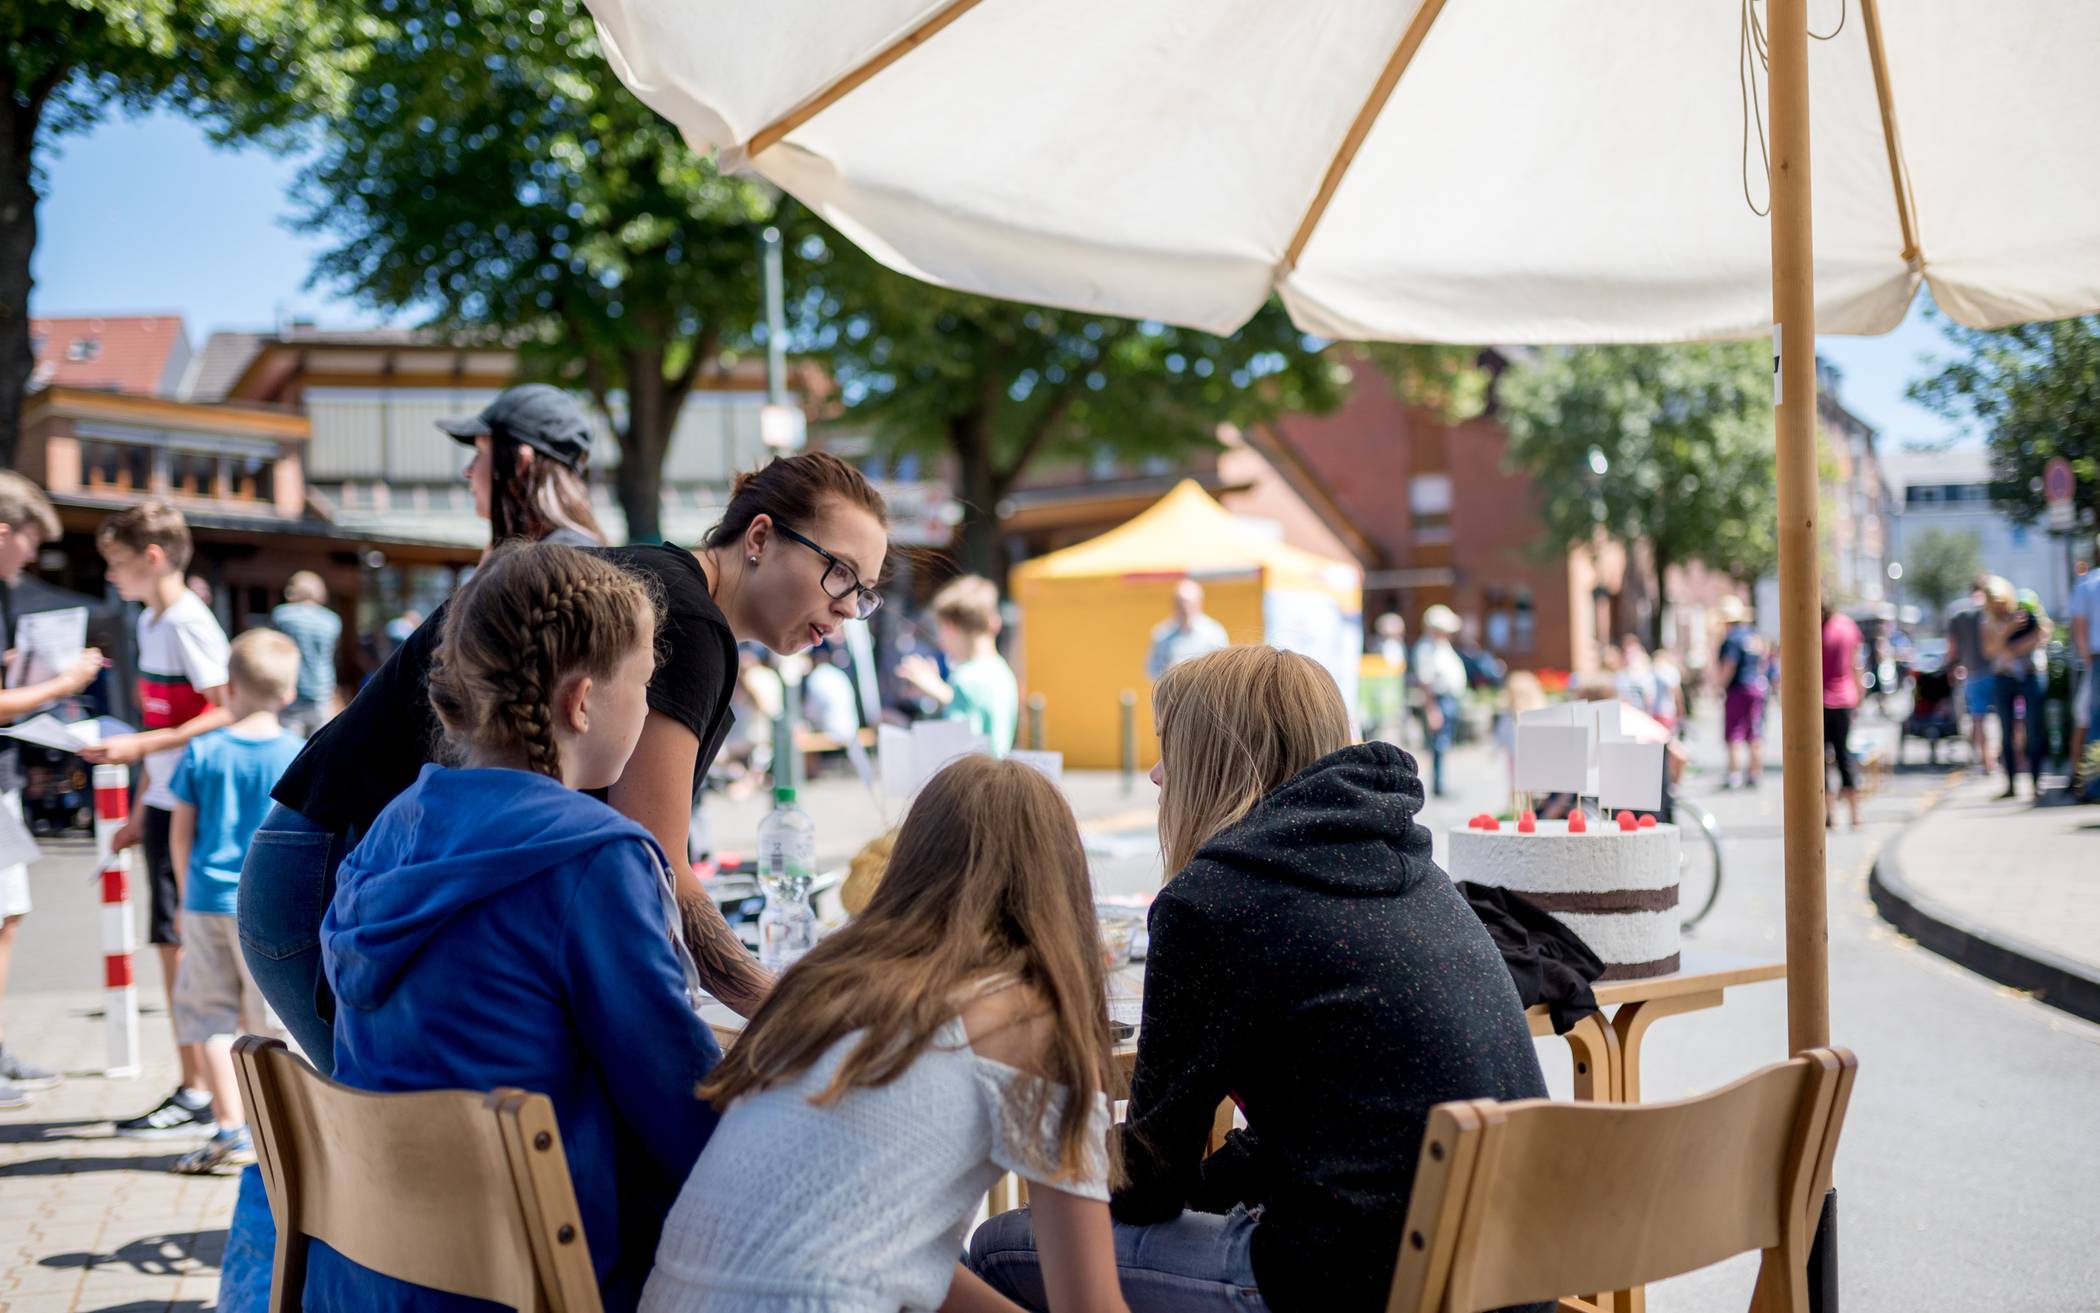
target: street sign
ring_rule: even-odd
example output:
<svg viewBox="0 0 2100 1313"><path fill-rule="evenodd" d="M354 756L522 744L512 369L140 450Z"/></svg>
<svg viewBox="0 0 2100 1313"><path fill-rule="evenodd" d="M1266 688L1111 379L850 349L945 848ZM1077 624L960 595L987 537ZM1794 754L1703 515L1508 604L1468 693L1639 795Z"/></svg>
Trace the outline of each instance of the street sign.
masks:
<svg viewBox="0 0 2100 1313"><path fill-rule="evenodd" d="M2075 476L2069 461L2059 456L2050 460L2045 468L2043 479L2045 497L2048 504L2048 526L2054 532L2069 532L2075 525L2075 509L2073 501L2075 490Z"/></svg>

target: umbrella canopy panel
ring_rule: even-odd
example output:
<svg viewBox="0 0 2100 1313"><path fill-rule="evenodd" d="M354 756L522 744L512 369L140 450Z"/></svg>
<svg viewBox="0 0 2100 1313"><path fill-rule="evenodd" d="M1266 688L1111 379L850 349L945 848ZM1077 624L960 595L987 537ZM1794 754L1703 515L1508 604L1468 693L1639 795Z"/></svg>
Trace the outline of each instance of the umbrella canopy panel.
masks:
<svg viewBox="0 0 2100 1313"><path fill-rule="evenodd" d="M1230 331L1278 290L1301 326L1329 337L1476 342L1661 341L1748 335L1768 329L1772 275L1759 121L1765 91L1743 3L1714 0L1541 4L1501 0L1337 0L1310 8L1240 0L1024 5L1008 0L867 0L844 8L811 0L591 0L614 69L698 148L754 169L810 205L885 263L926 280L985 294ZM2100 117L2100 80L2087 75L2100 41L2100 6L2023 1L1907 0L1880 26L1886 79L1877 79L1862 0L1817 0L1810 63L1815 142L1815 276L1819 330L1870 334L1895 327L1922 279L1954 318L1983 326L2100 309L2100 155L2079 140Z"/></svg>

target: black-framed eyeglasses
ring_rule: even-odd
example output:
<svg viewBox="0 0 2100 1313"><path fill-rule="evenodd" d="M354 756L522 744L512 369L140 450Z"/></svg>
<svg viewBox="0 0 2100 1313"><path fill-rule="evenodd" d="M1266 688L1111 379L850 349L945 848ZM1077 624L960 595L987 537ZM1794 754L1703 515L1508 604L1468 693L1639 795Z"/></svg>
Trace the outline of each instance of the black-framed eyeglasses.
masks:
<svg viewBox="0 0 2100 1313"><path fill-rule="evenodd" d="M840 558L804 535L777 523L773 525L781 535L811 550L828 563L820 584L829 597L840 600L854 594L857 618L867 620L881 608L883 596L863 583L855 570Z"/></svg>

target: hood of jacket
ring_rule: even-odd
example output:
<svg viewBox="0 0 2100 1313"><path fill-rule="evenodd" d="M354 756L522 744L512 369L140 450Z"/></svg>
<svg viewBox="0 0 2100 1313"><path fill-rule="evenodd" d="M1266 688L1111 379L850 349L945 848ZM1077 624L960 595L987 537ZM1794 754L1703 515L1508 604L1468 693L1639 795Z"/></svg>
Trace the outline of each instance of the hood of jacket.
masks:
<svg viewBox="0 0 2100 1313"><path fill-rule="evenodd" d="M389 806L339 868L337 890L321 927L321 941L331 983L341 1003L364 1010L380 1006L429 939L459 912L616 842L640 841L661 865L662 850L643 827L592 798L538 773L497 769L452 769L427 764L414 784Z"/></svg>
<svg viewBox="0 0 2100 1313"><path fill-rule="evenodd" d="M1424 789L1412 758L1389 743L1375 742L1349 747L1320 759L1260 800L1248 814L1200 847L1195 861L1224 864L1240 872L1345 897L1400 894L1426 875L1443 876L1433 863L1431 834L1414 821L1424 803Z"/></svg>

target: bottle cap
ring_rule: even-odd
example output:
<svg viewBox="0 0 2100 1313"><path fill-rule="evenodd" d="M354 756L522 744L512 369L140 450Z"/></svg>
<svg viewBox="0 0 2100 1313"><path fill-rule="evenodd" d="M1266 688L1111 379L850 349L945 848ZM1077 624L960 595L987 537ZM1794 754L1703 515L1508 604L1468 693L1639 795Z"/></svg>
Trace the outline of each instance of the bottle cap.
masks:
<svg viewBox="0 0 2100 1313"><path fill-rule="evenodd" d="M775 788L774 795L776 803L784 805L793 804L796 800L796 790L791 786L780 786Z"/></svg>

